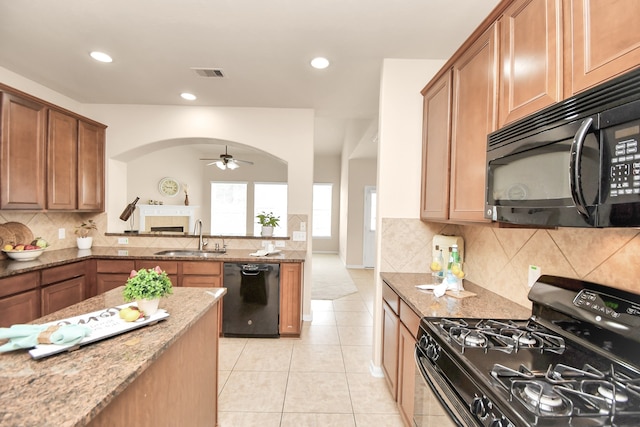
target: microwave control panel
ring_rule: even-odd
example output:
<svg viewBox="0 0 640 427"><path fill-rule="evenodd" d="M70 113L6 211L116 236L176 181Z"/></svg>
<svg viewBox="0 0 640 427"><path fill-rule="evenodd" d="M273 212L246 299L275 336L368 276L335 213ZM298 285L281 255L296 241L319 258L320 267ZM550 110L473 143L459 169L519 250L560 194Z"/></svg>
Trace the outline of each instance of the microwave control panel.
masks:
<svg viewBox="0 0 640 427"><path fill-rule="evenodd" d="M608 182L609 187L607 192L611 202L620 202L636 200L640 194L640 123L634 122L635 123L621 125L604 130L604 139L609 152L610 160Z"/></svg>

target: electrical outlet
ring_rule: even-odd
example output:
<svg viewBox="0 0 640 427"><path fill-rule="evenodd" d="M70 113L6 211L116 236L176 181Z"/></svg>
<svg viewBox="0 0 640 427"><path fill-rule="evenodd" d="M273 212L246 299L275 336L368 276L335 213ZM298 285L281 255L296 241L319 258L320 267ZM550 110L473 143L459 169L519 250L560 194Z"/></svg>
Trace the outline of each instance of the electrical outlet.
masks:
<svg viewBox="0 0 640 427"><path fill-rule="evenodd" d="M301 222L300 225L300 231L306 232L306 222Z"/></svg>
<svg viewBox="0 0 640 427"><path fill-rule="evenodd" d="M60 239L61 240L66 238L66 230L63 228L59 228L58 233L58 239Z"/></svg>
<svg viewBox="0 0 640 427"><path fill-rule="evenodd" d="M118 250L118 255L121 256L128 256L129 254L128 250Z"/></svg>
<svg viewBox="0 0 640 427"><path fill-rule="evenodd" d="M275 245L277 247L285 247L285 241L280 240L276 240Z"/></svg>
<svg viewBox="0 0 640 427"><path fill-rule="evenodd" d="M128 238L126 237L119 237L118 240L118 244L125 245L129 244L128 243Z"/></svg>
<svg viewBox="0 0 640 427"><path fill-rule="evenodd" d="M531 287L534 285L537 280L541 275L541 269L537 266L533 265L529 265L528 272L528 286Z"/></svg>

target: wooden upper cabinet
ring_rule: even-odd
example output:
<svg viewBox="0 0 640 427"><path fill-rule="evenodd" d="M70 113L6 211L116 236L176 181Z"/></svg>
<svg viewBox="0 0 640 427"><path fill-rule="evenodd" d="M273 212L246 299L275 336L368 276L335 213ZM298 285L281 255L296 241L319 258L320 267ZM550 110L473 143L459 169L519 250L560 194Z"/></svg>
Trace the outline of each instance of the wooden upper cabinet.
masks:
<svg viewBox="0 0 640 427"><path fill-rule="evenodd" d="M97 124L92 124L81 120L78 127L78 152L77 169L78 173L77 192L78 202L77 209L84 211L104 211L105 197L105 127Z"/></svg>
<svg viewBox="0 0 640 427"><path fill-rule="evenodd" d="M433 219L448 220L449 200L450 132L451 128L451 72L447 72L424 90L422 165L421 219L426 220Z"/></svg>
<svg viewBox="0 0 640 427"><path fill-rule="evenodd" d="M77 152L78 120L71 116L55 110L49 110L48 131L48 159L47 182L47 209L52 210L72 210L77 208L77 167Z"/></svg>
<svg viewBox="0 0 640 427"><path fill-rule="evenodd" d="M449 219L461 221L488 222L483 216L485 195L486 157L487 135L496 129L497 121L497 51L497 25L492 24L460 57L453 65L453 76L451 154L451 178Z"/></svg>
<svg viewBox="0 0 640 427"><path fill-rule="evenodd" d="M504 12L500 21L500 83L498 128L561 100L563 96L562 85L562 9L561 0L516 0Z"/></svg>
<svg viewBox="0 0 640 427"><path fill-rule="evenodd" d="M640 14L640 0L571 0L567 1L566 22L567 30L565 55L566 69L565 76L566 82L565 97L570 96L638 66L640 62L640 27L637 22L637 18Z"/></svg>
<svg viewBox="0 0 640 427"><path fill-rule="evenodd" d="M41 210L45 209L45 158L46 110L45 105L13 94L1 92L1 123L0 146L1 154L0 167L0 209L18 209Z"/></svg>

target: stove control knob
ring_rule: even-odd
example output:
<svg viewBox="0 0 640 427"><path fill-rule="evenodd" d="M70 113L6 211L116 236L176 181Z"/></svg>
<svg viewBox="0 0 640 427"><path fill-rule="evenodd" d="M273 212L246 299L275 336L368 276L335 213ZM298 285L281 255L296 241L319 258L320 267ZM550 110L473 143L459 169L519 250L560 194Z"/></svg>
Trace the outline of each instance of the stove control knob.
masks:
<svg viewBox="0 0 640 427"><path fill-rule="evenodd" d="M504 418L500 419L494 418L489 427L513 427L513 423L512 425L508 420Z"/></svg>
<svg viewBox="0 0 640 427"><path fill-rule="evenodd" d="M481 419L484 419L488 414L490 408L491 410L492 405L489 399L485 396L481 397L475 397L472 402L471 405L472 412Z"/></svg>
<svg viewBox="0 0 640 427"><path fill-rule="evenodd" d="M438 359L440 354L440 347L432 340L430 340L427 346L426 350L426 354L428 358L432 361L434 361Z"/></svg>

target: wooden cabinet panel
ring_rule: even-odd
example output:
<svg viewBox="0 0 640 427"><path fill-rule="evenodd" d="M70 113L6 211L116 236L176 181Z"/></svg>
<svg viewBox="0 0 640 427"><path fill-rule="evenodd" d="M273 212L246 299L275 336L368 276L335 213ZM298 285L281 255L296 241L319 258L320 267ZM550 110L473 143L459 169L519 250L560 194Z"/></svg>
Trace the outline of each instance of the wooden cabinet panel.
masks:
<svg viewBox="0 0 640 427"><path fill-rule="evenodd" d="M82 276L76 278L67 280L56 284L43 287L41 291L41 315L45 315L85 300L85 278Z"/></svg>
<svg viewBox="0 0 640 427"><path fill-rule="evenodd" d="M42 104L5 92L0 94L1 102L0 167L0 209L20 209L41 210L45 209L45 144L46 122L46 107Z"/></svg>
<svg viewBox="0 0 640 427"><path fill-rule="evenodd" d="M399 323L399 320L397 316L387 303L382 303L383 308L382 329L383 336L382 343L382 368L385 375L385 379L394 400L397 400L398 366Z"/></svg>
<svg viewBox="0 0 640 427"><path fill-rule="evenodd" d="M86 273L86 266L85 261L82 261L44 269L41 274L42 279L41 281L43 286L50 284L77 277L84 276Z"/></svg>
<svg viewBox="0 0 640 427"><path fill-rule="evenodd" d="M405 425L413 425L415 375L416 371L416 363L414 358L416 338L414 334L403 324L399 325L398 364L398 384L397 401L399 410Z"/></svg>
<svg viewBox="0 0 640 427"><path fill-rule="evenodd" d="M568 7L566 14L567 23L565 56L566 68L565 78L566 83L565 97L570 96L638 66L640 62L640 28L637 24L637 17L640 13L640 3L636 0L571 0L566 2Z"/></svg>
<svg viewBox="0 0 640 427"><path fill-rule="evenodd" d="M400 311L400 298L395 292L388 284L383 282L382 287L382 296L384 301L386 302L396 315L398 315Z"/></svg>
<svg viewBox="0 0 640 427"><path fill-rule="evenodd" d="M301 263L280 263L280 320L279 331L280 335L288 335L299 336L301 332L302 318L301 302L302 292L302 267Z"/></svg>
<svg viewBox="0 0 640 427"><path fill-rule="evenodd" d="M495 23L477 39L453 65L453 90L451 164L451 184L449 218L455 220L481 222L489 222L484 217L484 194L486 170L486 143L487 135L496 129L496 121L497 95L496 91L497 69L497 56L496 51L497 29Z"/></svg>
<svg viewBox="0 0 640 427"><path fill-rule="evenodd" d="M419 331L420 323L420 318L402 299L400 302L400 320L405 326L413 337L417 337Z"/></svg>
<svg viewBox="0 0 640 427"><path fill-rule="evenodd" d="M40 316L40 299L39 290L36 289L0 299L0 327L8 327L15 324L20 324L27 323Z"/></svg>
<svg viewBox="0 0 640 427"><path fill-rule="evenodd" d="M37 288L40 282L38 272L31 272L0 279L0 297L2 297L18 293Z"/></svg>
<svg viewBox="0 0 640 427"><path fill-rule="evenodd" d="M181 263L182 267L181 273L185 275L189 274L198 275L222 275L222 262L202 261L185 261Z"/></svg>
<svg viewBox="0 0 640 427"><path fill-rule="evenodd" d="M205 276L193 275L182 275L182 281L180 286L187 287L222 287L222 276L213 276L209 275Z"/></svg>
<svg viewBox="0 0 640 427"><path fill-rule="evenodd" d="M110 274L98 273L96 276L96 294L98 295L103 293L109 290L116 288L120 286L124 286L130 274L119 273L121 274Z"/></svg>
<svg viewBox="0 0 640 427"><path fill-rule="evenodd" d="M127 277L130 272L135 269L135 260L97 260L96 265L96 271L99 273L126 273Z"/></svg>
<svg viewBox="0 0 640 427"><path fill-rule="evenodd" d="M74 210L77 205L76 191L77 187L77 154L78 120L71 116L55 110L49 110L47 142L48 165L47 176L47 208L51 210Z"/></svg>
<svg viewBox="0 0 640 427"><path fill-rule="evenodd" d="M506 9L500 21L501 49L499 112L498 127L516 120L561 100L563 95L562 88L562 11L561 0L516 0Z"/></svg>
<svg viewBox="0 0 640 427"><path fill-rule="evenodd" d="M422 172L421 195L421 219L425 220L432 219L437 219L441 220L448 219L449 203L449 184L451 113L451 72L447 72L424 91L423 120Z"/></svg>
<svg viewBox="0 0 640 427"><path fill-rule="evenodd" d="M147 260L135 260L135 269L137 270L142 268L149 269L153 269L158 266L169 275L178 275L178 261L169 261Z"/></svg>
<svg viewBox="0 0 640 427"><path fill-rule="evenodd" d="M77 184L78 204L77 209L84 211L104 211L105 176L105 127L80 121L78 129L78 180Z"/></svg>

